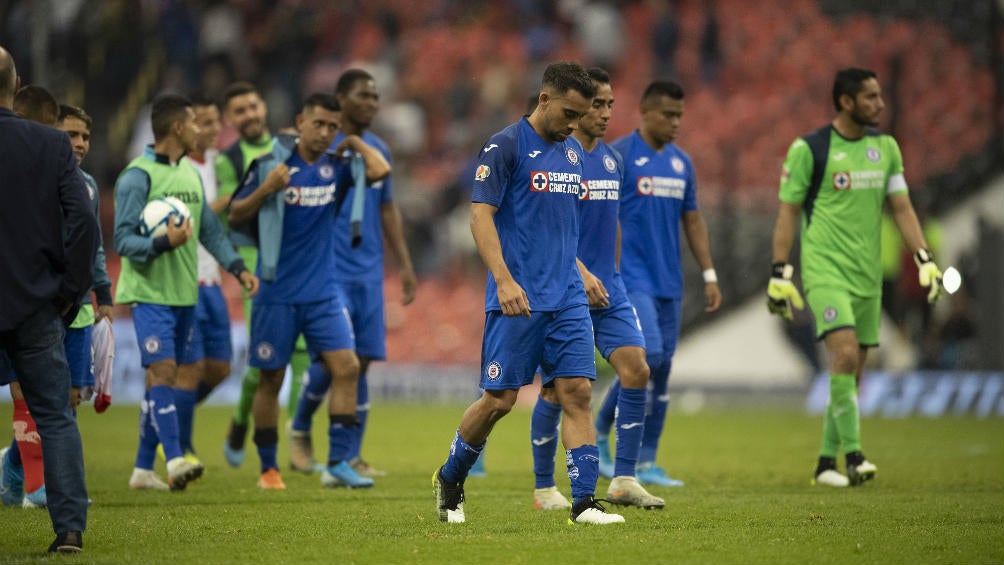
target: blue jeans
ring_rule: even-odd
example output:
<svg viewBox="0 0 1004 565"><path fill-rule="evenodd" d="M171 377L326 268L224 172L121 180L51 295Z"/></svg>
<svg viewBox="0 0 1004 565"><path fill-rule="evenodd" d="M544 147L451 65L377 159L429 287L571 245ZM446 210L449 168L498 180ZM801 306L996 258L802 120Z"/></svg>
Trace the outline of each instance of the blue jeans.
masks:
<svg viewBox="0 0 1004 565"><path fill-rule="evenodd" d="M8 356L18 377L28 408L34 419L41 438L48 509L55 532L84 531L86 526L87 500L81 439L70 403L70 374L63 343L65 327L55 305L47 304L36 311L13 330L0 333L0 344Z"/></svg>

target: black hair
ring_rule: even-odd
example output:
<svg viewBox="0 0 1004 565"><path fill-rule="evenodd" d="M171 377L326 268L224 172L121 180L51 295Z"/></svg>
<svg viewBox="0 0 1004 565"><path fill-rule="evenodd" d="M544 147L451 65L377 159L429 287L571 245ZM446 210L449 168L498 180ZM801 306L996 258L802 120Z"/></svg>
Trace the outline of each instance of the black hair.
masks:
<svg viewBox="0 0 1004 565"><path fill-rule="evenodd" d="M30 120L48 125L54 125L59 115L59 105L54 96L43 87L35 85L28 85L19 89L15 95L13 103L13 110L22 117Z"/></svg>
<svg viewBox="0 0 1004 565"><path fill-rule="evenodd" d="M260 95L260 94L256 86L249 82L243 81L239 81L231 84L226 88L223 94L222 107L226 108L229 103L229 101L236 97L252 93Z"/></svg>
<svg viewBox="0 0 1004 565"><path fill-rule="evenodd" d="M337 112L341 110L340 105L336 97L331 94L321 92L317 92L308 96L303 105L303 109L315 107L319 107L333 112Z"/></svg>
<svg viewBox="0 0 1004 565"><path fill-rule="evenodd" d="M643 93L641 100L643 105L657 98L665 96L675 100L683 100L685 95L683 88L678 83L671 81L655 81L650 83Z"/></svg>
<svg viewBox="0 0 1004 565"><path fill-rule="evenodd" d="M873 78L877 78L876 73L870 70L861 68L850 67L839 70L836 74L833 86L832 97L835 109L839 113L842 109L840 102L840 96L847 95L853 99L863 88L864 81Z"/></svg>
<svg viewBox="0 0 1004 565"><path fill-rule="evenodd" d="M601 84L610 84L610 76L608 72L604 69L599 67L592 67L587 69L587 73L594 82Z"/></svg>
<svg viewBox="0 0 1004 565"><path fill-rule="evenodd" d="M551 64L545 69L542 81L542 88L550 87L562 94L572 90L579 92L584 98L591 99L595 96L596 88L591 77L581 65L571 62L560 62Z"/></svg>
<svg viewBox="0 0 1004 565"><path fill-rule="evenodd" d="M215 106L217 102L204 93L200 91L198 92L194 92L188 95L188 97L193 107L200 107Z"/></svg>
<svg viewBox="0 0 1004 565"><path fill-rule="evenodd" d="M176 94L160 94L153 99L151 106L151 123L155 141L160 141L169 135L171 126L178 121L184 118L188 108L192 106L191 101L186 97Z"/></svg>
<svg viewBox="0 0 1004 565"><path fill-rule="evenodd" d="M357 81L364 80L374 80L374 77L368 72L364 70L355 68L344 71L338 80L335 89L335 94L347 94L353 87Z"/></svg>
<svg viewBox="0 0 1004 565"><path fill-rule="evenodd" d="M93 120L81 107L65 104L61 104L59 107L59 112L57 120L57 123L62 123L66 118L73 117L81 120L90 130Z"/></svg>

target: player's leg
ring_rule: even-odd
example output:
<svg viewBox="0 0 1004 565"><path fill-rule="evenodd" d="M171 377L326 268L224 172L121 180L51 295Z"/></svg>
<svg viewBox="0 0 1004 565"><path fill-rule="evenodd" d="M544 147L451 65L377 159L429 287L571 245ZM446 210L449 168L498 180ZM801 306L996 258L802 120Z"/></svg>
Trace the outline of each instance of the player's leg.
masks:
<svg viewBox="0 0 1004 565"><path fill-rule="evenodd" d="M571 503L557 489L554 477L557 446L559 439L559 424L561 413L561 407L552 381L551 386L542 387L532 414L530 430L531 448L533 456L533 468L535 477L534 508L545 510L562 510L571 508Z"/></svg>
<svg viewBox="0 0 1004 565"><path fill-rule="evenodd" d="M159 477L154 470L156 449L159 443L156 429L154 425L149 392L146 391L140 406L139 433L139 443L133 471L128 484L131 489L143 490L147 489L156 490L167 490L171 487Z"/></svg>
<svg viewBox="0 0 1004 565"><path fill-rule="evenodd" d="M201 370L196 388L197 395L196 402L200 403L224 380L230 375L232 354L231 326L229 312L221 288L217 285L200 286L199 304L197 308L198 325L202 340L201 347L202 357ZM195 352L200 352L196 347Z"/></svg>
<svg viewBox="0 0 1004 565"><path fill-rule="evenodd" d="M595 500L595 490L598 477L598 456L591 407L592 383L595 379L594 339L589 311L585 304L556 312L547 327L542 363L542 385L553 383L562 409L564 422L561 429L561 439L566 452L566 463L571 484L572 506L569 523L606 524L624 522L623 516L607 513Z"/></svg>
<svg viewBox="0 0 1004 565"><path fill-rule="evenodd" d="M29 411L20 386L16 381L11 381L10 390L14 405L13 418L13 436L11 444L4 456L0 493L4 505L21 505L26 492L31 492L44 484L44 465L40 437L34 420ZM26 491L29 487L33 490Z"/></svg>
<svg viewBox="0 0 1004 565"><path fill-rule="evenodd" d="M260 371L249 363L241 382L241 391L234 413L227 432L226 440L224 444L224 455L228 463L233 467L238 467L243 462L245 455L244 447L248 429L253 400L257 390ZM256 247L239 247L238 251L249 271L255 272L258 252ZM252 302L246 290L242 290L243 304L246 327L250 335L251 328Z"/></svg>
<svg viewBox="0 0 1004 565"><path fill-rule="evenodd" d="M367 374L372 362L386 360L386 335L383 285L382 281L361 283L345 283L338 285L341 292L340 297L349 312L355 336L356 351L360 364L357 392L356 416L359 424L354 430L353 444L350 456L350 462L355 470L364 476L377 477L386 473L372 467L362 456L362 446L369 417L370 401Z"/></svg>
<svg viewBox="0 0 1004 565"><path fill-rule="evenodd" d="M252 408L254 423L253 439L260 461L259 487L268 490L282 490L286 488L281 478L277 461L279 405L278 398L287 366L303 321L295 305L271 305L256 303L252 307L251 340L249 344L251 352L250 364L259 370L260 376L253 399Z"/></svg>
<svg viewBox="0 0 1004 565"><path fill-rule="evenodd" d="M297 409L287 428L287 433L290 445L290 465L295 470L309 474L313 473L317 469L318 465L314 457L311 434L312 422L314 414L327 396L330 387L331 379L320 360L316 360L309 367L304 376L303 386L297 402Z"/></svg>
<svg viewBox="0 0 1004 565"><path fill-rule="evenodd" d="M307 350L306 343L302 335L299 336L295 345L290 364L291 376L287 406L287 416L291 419L295 417L297 409L297 404L301 393L301 389L311 362L310 355Z"/></svg>
<svg viewBox="0 0 1004 565"><path fill-rule="evenodd" d="M191 363L179 365L177 369L177 377L174 389L174 393L179 430L179 444L184 455L194 456L194 450L192 440L195 408L198 397L198 386L204 367L203 359ZM201 352L201 343L198 348Z"/></svg>
<svg viewBox="0 0 1004 565"><path fill-rule="evenodd" d="M614 463L610 447L610 430L614 423L620 392L622 388L620 378L615 376L602 401L595 417L594 424L596 431L600 462L600 474L607 478L612 478L614 471Z"/></svg>
<svg viewBox="0 0 1004 565"><path fill-rule="evenodd" d="M859 345L857 366L855 374L855 399L856 401L863 369L870 348L878 346L881 309L881 299L876 296L866 298L852 298L852 306L855 316L855 328ZM860 445L860 420L858 450L845 449L848 479L851 486L858 486L870 480L874 479L877 473L877 467L865 458Z"/></svg>

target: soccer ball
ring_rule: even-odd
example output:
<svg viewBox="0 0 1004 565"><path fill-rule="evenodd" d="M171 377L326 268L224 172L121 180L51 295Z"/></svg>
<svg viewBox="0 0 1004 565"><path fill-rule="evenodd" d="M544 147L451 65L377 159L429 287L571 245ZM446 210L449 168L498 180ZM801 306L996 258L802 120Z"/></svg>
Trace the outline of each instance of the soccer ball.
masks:
<svg viewBox="0 0 1004 565"><path fill-rule="evenodd" d="M174 226L181 227L185 221L191 217L191 213L185 204L175 197L163 197L148 202L143 211L140 218L139 231L140 235L153 238L165 235L167 231L168 222L173 222Z"/></svg>

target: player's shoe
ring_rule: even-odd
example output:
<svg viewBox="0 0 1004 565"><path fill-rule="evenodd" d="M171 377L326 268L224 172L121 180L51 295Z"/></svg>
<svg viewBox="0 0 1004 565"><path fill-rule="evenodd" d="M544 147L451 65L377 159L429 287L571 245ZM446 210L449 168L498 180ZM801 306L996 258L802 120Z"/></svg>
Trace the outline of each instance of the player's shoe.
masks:
<svg viewBox="0 0 1004 565"><path fill-rule="evenodd" d="M812 485L819 485L840 488L849 486L849 481L847 477L841 474L835 469L826 469L817 473L814 477L811 482Z"/></svg>
<svg viewBox="0 0 1004 565"><path fill-rule="evenodd" d="M56 538L48 548L48 553L74 554L82 552L82 534L78 531L71 531L58 534Z"/></svg>
<svg viewBox="0 0 1004 565"><path fill-rule="evenodd" d="M855 465L847 464L847 476L850 486L859 486L866 482L874 479L877 472L877 467L864 458L861 462Z"/></svg>
<svg viewBox="0 0 1004 565"><path fill-rule="evenodd" d="M47 498L45 485L43 485L33 492L25 494L22 504L22 508L27 509L42 508L46 508L47 504Z"/></svg>
<svg viewBox="0 0 1004 565"><path fill-rule="evenodd" d="M680 487L684 486L684 482L670 477L666 474L665 470L658 466L653 462L648 462L638 465L636 475L638 483L668 487Z"/></svg>
<svg viewBox="0 0 1004 565"><path fill-rule="evenodd" d="M364 477L381 477L386 476L387 472L375 468L358 456L349 460L350 466L360 475Z"/></svg>
<svg viewBox="0 0 1004 565"><path fill-rule="evenodd" d="M465 522L465 517L463 504L464 500L464 488L463 483L449 483L442 478L441 468L436 471L432 477L432 481L436 502L438 517L441 522L456 523L461 523Z"/></svg>
<svg viewBox="0 0 1004 565"><path fill-rule="evenodd" d="M245 458L245 450L244 446L248 429L246 425L239 425L231 420L223 448L224 457L229 465L235 468L240 466L243 462Z"/></svg>
<svg viewBox="0 0 1004 565"><path fill-rule="evenodd" d="M615 464L611 456L609 436L597 436L597 446L599 453L599 475L605 478L614 478Z"/></svg>
<svg viewBox="0 0 1004 565"><path fill-rule="evenodd" d="M171 490L179 491L185 489L188 483L196 480L201 477L204 471L204 467L200 464L194 464L183 457L175 457L167 462L168 480L167 482Z"/></svg>
<svg viewBox="0 0 1004 565"><path fill-rule="evenodd" d="M271 468L260 475L258 482L258 488L265 490L286 490L286 486L284 483L278 470L279 469Z"/></svg>
<svg viewBox="0 0 1004 565"><path fill-rule="evenodd" d="M325 468L321 475L321 482L322 486L328 488L347 487L351 489L372 487L374 484L373 478L360 476L345 460L336 465Z"/></svg>
<svg viewBox="0 0 1004 565"><path fill-rule="evenodd" d="M311 432L296 430L292 427L292 421L288 421L286 428L290 446L290 465L292 469L309 475L313 473L318 464L313 455Z"/></svg>
<svg viewBox="0 0 1004 565"><path fill-rule="evenodd" d="M201 462L194 452L195 451L186 451L182 456L191 463L201 465ZM166 454L161 443L157 443L156 453L157 457L162 461L166 461Z"/></svg>
<svg viewBox="0 0 1004 565"><path fill-rule="evenodd" d="M134 468L133 472L128 484L130 489L137 490L169 490L170 486L165 482L152 470L138 468Z"/></svg>
<svg viewBox="0 0 1004 565"><path fill-rule="evenodd" d="M13 506L21 504L24 496L23 487L24 476L23 473L23 468L16 467L12 462L9 455L9 447L0 448L0 499L5 506Z"/></svg>
<svg viewBox="0 0 1004 565"><path fill-rule="evenodd" d="M591 496L582 500L573 506L568 520L568 524L589 524L604 525L625 522L624 516L616 514L608 513L604 507L594 498Z"/></svg>
<svg viewBox="0 0 1004 565"><path fill-rule="evenodd" d="M534 490L534 508L542 510L566 510L571 508L571 503L563 494L559 492L556 486L552 486L545 488L538 488Z"/></svg>
<svg viewBox="0 0 1004 565"><path fill-rule="evenodd" d="M486 469L484 461L484 451L481 452L475 462L468 472L468 477L481 478L486 477Z"/></svg>
<svg viewBox="0 0 1004 565"><path fill-rule="evenodd" d="M627 506L634 506L646 509L662 509L665 505L665 499L653 495L646 491L638 481L636 477L624 476L618 476L612 480L607 490L606 499L613 504Z"/></svg>

